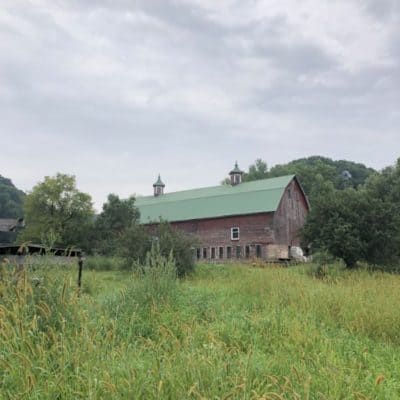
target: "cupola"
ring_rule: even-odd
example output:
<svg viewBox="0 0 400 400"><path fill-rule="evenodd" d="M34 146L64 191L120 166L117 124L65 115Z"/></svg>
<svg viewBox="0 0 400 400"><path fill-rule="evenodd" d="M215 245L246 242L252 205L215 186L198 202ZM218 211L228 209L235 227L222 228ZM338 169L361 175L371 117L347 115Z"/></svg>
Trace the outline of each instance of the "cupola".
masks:
<svg viewBox="0 0 400 400"><path fill-rule="evenodd" d="M242 181L242 177L243 173L238 166L237 160L235 163L234 169L229 172L231 183L232 187L233 186L240 184Z"/></svg>
<svg viewBox="0 0 400 400"><path fill-rule="evenodd" d="M162 181L159 173L157 181L153 184L154 192L154 196L157 196L165 194L164 193L164 189L165 185Z"/></svg>

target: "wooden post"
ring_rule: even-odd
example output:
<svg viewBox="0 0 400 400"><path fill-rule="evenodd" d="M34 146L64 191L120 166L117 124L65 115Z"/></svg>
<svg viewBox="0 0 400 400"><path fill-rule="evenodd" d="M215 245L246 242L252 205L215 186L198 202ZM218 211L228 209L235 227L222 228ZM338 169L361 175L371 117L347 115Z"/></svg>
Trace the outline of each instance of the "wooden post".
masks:
<svg viewBox="0 0 400 400"><path fill-rule="evenodd" d="M80 253L78 257L78 289L80 293L81 287L82 279L83 261L84 259L81 253Z"/></svg>

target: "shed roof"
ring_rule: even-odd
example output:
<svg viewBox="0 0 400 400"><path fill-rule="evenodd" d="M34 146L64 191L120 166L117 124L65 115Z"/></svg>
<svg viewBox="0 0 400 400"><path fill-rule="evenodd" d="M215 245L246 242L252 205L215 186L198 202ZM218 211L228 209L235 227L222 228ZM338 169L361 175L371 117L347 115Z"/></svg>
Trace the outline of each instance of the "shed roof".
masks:
<svg viewBox="0 0 400 400"><path fill-rule="evenodd" d="M82 250L78 249L56 248L47 248L46 246L39 244L28 244L24 245L6 244L0 244L0 255L26 255L31 254L60 256L73 257L82 256Z"/></svg>
<svg viewBox="0 0 400 400"><path fill-rule="evenodd" d="M176 221L184 221L198 219L214 218L227 216L251 214L276 211L285 189L294 177L293 175L279 177L242 183L236 186L224 185L182 191L170 193L155 197L153 196L137 197L136 204L140 211L142 223L158 222L160 218L171 222Z"/></svg>
<svg viewBox="0 0 400 400"><path fill-rule="evenodd" d="M17 219L13 219L7 218L8 219L2 218L0 218L0 232L11 232L15 230L18 226L22 226L23 222L23 219L21 218Z"/></svg>

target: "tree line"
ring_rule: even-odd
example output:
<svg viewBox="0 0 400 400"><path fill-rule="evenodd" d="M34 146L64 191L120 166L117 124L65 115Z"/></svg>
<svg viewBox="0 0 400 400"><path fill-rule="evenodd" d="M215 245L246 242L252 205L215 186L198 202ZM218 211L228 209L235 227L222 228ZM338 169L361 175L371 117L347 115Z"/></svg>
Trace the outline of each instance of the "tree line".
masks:
<svg viewBox="0 0 400 400"><path fill-rule="evenodd" d="M344 261L347 267L353 267L360 261L388 268L399 265L400 259L400 158L396 164L378 172L361 164L343 160L335 161L324 157L314 156L293 161L287 164L275 166L268 170L267 163L261 159L257 159L244 174L244 181L249 181L291 174L296 174L310 200L311 209L302 232L303 247L310 246L313 252L325 252Z"/></svg>
<svg viewBox="0 0 400 400"><path fill-rule="evenodd" d="M135 263L145 261L146 255L156 243L162 255L168 257L172 251L175 261L178 275L182 276L193 268L192 246L194 242L165 222L155 225L153 229L146 229L139 222L140 215L133 196L126 199L121 199L115 194L109 194L107 201L103 204L102 211L96 216L90 195L79 191L76 186L76 181L74 176L59 173L53 177L47 176L28 193L24 202L24 214L26 226L19 234L18 241L22 243L29 242L42 243L50 247L58 246L68 248L80 248L91 254L99 254L107 256L119 256L125 260L125 267L129 268Z"/></svg>
<svg viewBox="0 0 400 400"><path fill-rule="evenodd" d="M302 236L303 246L311 246L313 252L326 252L343 260L348 267L354 267L358 261L391 266L399 262L400 256L400 162L379 172L360 164L348 161L334 161L326 157L312 156L269 168L264 160L258 158L245 172L243 180L248 181L292 174L297 176L310 200L311 208ZM133 196L123 200L114 194L110 194L100 213L96 216L90 195L77 190L75 177L63 173L52 177L46 177L26 195L15 187L10 180L0 177L0 217L18 217L23 213L27 225L19 235L18 240L51 244L66 247L76 246L89 252L107 255L120 255L130 261L143 259L156 240L165 255L172 249L179 256L178 271L182 274L191 257L190 249L193 245L186 236L174 230L165 222L146 230L139 222L140 216Z"/></svg>

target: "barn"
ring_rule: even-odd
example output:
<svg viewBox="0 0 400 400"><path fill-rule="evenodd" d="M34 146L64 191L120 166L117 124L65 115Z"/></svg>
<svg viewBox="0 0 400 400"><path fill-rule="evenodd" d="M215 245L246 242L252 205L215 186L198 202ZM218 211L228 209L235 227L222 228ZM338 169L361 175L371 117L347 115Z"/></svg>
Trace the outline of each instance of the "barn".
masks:
<svg viewBox="0 0 400 400"><path fill-rule="evenodd" d="M154 196L137 197L136 204L140 211L142 224L152 226L162 219L167 221L176 228L190 235L196 236L198 245L194 252L197 259L226 261L225 260L258 257L266 260L289 259L290 249L297 248L300 244L299 232L305 222L309 209L309 202L296 176L292 175L248 182L242 182L243 173L236 164L230 173L230 184L201 188L170 193L164 193L165 185L159 176L153 186Z"/></svg>

